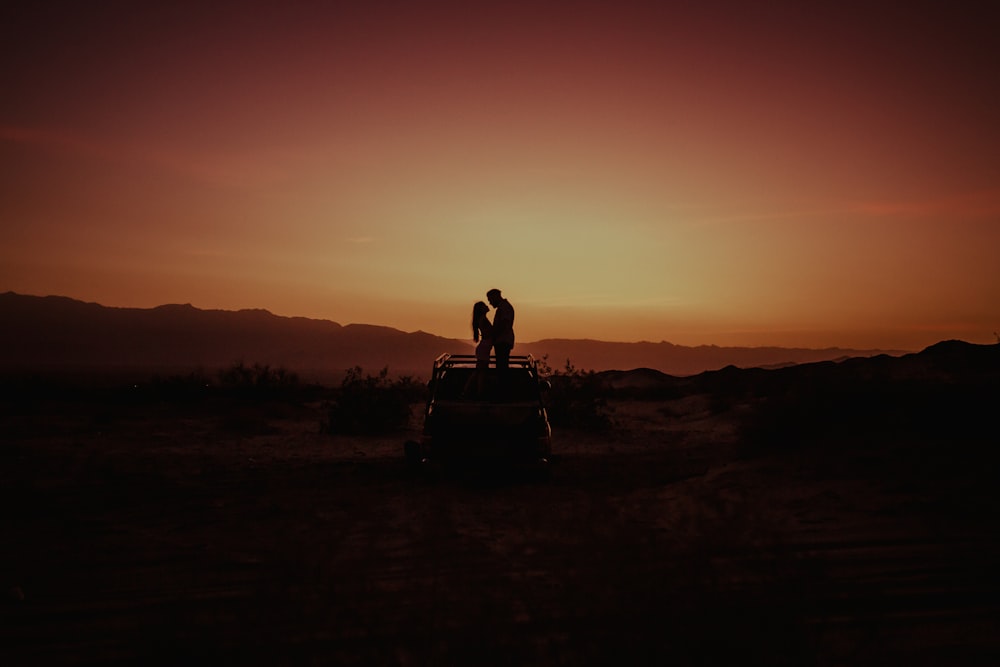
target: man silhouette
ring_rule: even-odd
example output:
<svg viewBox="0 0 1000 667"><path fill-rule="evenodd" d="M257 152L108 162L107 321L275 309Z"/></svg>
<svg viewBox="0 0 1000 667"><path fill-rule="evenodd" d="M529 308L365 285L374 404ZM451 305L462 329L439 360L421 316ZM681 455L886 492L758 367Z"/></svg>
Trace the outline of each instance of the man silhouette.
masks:
<svg viewBox="0 0 1000 667"><path fill-rule="evenodd" d="M509 368L509 357L515 341L513 326L515 313L513 307L507 299L503 298L500 290L495 288L488 291L486 295L489 302L495 309L493 321L493 343L496 360L496 368L503 372Z"/></svg>

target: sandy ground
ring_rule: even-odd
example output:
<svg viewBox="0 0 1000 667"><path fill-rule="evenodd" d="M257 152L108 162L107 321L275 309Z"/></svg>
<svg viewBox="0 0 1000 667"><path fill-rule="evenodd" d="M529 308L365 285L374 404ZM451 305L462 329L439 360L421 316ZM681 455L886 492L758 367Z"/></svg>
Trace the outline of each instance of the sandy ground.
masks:
<svg viewBox="0 0 1000 667"><path fill-rule="evenodd" d="M231 407L222 412L165 405L102 411L36 407L4 414L0 460L4 513L0 546L0 665L167 664L515 665L666 664L916 665L997 664L1000 654L1000 601L995 573L1000 542L992 511L967 498L960 481L901 474L892 457L906 442L746 457L740 453L736 413L714 414L704 396L671 401L617 403L618 429L606 434L556 430L550 479L519 470L432 469L414 473L401 460L405 433L384 437L333 437L320 433L317 407Z"/></svg>

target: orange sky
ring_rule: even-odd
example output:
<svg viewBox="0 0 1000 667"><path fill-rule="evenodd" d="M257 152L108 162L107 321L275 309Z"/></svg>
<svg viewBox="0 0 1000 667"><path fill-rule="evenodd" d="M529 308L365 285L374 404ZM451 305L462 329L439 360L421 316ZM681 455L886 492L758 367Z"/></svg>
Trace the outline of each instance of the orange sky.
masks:
<svg viewBox="0 0 1000 667"><path fill-rule="evenodd" d="M519 341L554 337L668 341L680 344L839 346L917 349L946 338L992 343L1000 326L1000 56L997 13L957 3L739 3L691 3L685 10L639 3L255 3L38 3L4 12L0 53L0 291L63 295L120 307L189 302L201 308L266 308L274 312L466 337L472 303L497 286L515 303Z"/></svg>

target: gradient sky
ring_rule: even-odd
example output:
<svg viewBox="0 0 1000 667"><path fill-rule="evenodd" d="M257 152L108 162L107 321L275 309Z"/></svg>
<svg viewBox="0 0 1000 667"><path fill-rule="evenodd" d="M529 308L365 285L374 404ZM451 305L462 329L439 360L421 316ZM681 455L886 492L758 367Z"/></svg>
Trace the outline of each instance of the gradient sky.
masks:
<svg viewBox="0 0 1000 667"><path fill-rule="evenodd" d="M0 291L64 295L108 305L142 307L189 302L201 308L265 308L277 314L369 323L466 339L472 303L497 286L515 303L519 341L554 337L703 344L918 349L946 338L991 343L1000 326L1000 7L995 3L667 3L187 2L41 2L0 10Z"/></svg>

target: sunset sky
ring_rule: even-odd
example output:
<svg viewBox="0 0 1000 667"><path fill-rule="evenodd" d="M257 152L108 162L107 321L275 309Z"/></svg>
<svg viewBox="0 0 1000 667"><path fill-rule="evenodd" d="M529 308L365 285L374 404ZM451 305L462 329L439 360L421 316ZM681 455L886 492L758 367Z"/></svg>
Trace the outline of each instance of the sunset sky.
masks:
<svg viewBox="0 0 1000 667"><path fill-rule="evenodd" d="M496 286L515 304L519 341L553 337L697 344L919 349L945 338L994 343L1000 322L1000 15L997 3L837 3L256 2L41 2L0 10L0 291L62 295L112 306L149 307L171 302L223 309L265 308L277 314L383 325L467 338L472 304Z"/></svg>

